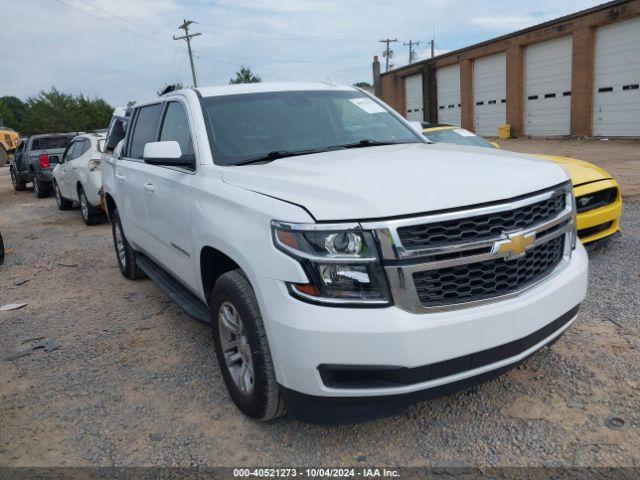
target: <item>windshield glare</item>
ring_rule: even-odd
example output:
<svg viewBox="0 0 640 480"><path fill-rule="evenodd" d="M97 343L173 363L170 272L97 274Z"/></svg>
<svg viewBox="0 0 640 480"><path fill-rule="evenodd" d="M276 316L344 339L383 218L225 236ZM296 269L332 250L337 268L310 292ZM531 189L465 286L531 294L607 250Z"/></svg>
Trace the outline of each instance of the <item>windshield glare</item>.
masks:
<svg viewBox="0 0 640 480"><path fill-rule="evenodd" d="M434 143L445 143L468 146L474 146L495 148L490 142L466 130L457 128L455 129L449 129L423 132L423 135L430 141Z"/></svg>
<svg viewBox="0 0 640 480"><path fill-rule="evenodd" d="M203 98L203 110L209 133L214 161L219 165L231 165L266 156L272 152L326 151L366 140L372 143L421 143L419 136L383 107L358 91L289 91L285 92L268 92Z"/></svg>

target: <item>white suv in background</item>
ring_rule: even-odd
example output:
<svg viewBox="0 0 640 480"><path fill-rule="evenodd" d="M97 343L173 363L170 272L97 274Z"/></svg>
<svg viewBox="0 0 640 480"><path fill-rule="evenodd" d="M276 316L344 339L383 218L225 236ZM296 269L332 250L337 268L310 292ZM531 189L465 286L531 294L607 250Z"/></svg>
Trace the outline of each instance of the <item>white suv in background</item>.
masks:
<svg viewBox="0 0 640 480"><path fill-rule="evenodd" d="M100 170L101 153L103 149L105 136L97 133L89 133L76 136L66 149L59 164L53 169L53 185L59 210L66 210L72 208L74 202L79 204L82 217L87 226L98 223L103 216L103 212L100 207L100 198L99 191L102 185Z"/></svg>
<svg viewBox="0 0 640 480"><path fill-rule="evenodd" d="M211 323L218 362L232 399L244 414L266 421L287 412L310 422L352 422L396 412L419 400L456 390L500 374L547 344L553 343L575 319L587 285L587 255L576 237L574 200L568 175L557 165L509 152L471 147L431 144L390 108L358 88L323 84L257 84L178 90L134 107L125 138L113 156L103 156L104 193L120 271L130 280L147 275L192 316Z"/></svg>

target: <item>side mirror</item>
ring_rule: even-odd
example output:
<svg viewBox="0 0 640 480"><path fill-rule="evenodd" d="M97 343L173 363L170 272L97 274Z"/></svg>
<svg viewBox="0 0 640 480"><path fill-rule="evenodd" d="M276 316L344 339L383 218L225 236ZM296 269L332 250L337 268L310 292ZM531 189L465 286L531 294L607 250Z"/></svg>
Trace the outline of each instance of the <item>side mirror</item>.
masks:
<svg viewBox="0 0 640 480"><path fill-rule="evenodd" d="M499 144L496 142L490 142L493 147L497 149L500 149L501 148Z"/></svg>
<svg viewBox="0 0 640 480"><path fill-rule="evenodd" d="M182 154L180 146L177 141L160 141L158 142L152 142L145 144L143 155L145 163L157 165L172 166L176 166L188 168L195 168L195 155Z"/></svg>

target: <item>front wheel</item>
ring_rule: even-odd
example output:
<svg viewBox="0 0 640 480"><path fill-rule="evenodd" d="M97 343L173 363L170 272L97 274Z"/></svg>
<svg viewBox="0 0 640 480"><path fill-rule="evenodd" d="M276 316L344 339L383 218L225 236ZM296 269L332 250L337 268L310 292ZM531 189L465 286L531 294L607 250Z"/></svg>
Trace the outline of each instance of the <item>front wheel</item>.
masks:
<svg viewBox="0 0 640 480"><path fill-rule="evenodd" d="M240 270L224 273L217 281L213 290L211 304L211 320L217 359L227 388L236 406L247 416L264 421L269 421L285 414L284 402L278 385L267 339L256 297L251 286Z"/></svg>
<svg viewBox="0 0 640 480"><path fill-rule="evenodd" d="M67 210L71 209L73 205L72 201L69 200L63 197L60 191L58 184L54 180L54 187L57 205L60 210Z"/></svg>
<svg viewBox="0 0 640 480"><path fill-rule="evenodd" d="M138 266L136 262L136 256L135 252L131 247L124 235L121 222L117 208L110 215L112 223L112 234L119 268L123 276L131 280L142 278L144 278L145 274Z"/></svg>

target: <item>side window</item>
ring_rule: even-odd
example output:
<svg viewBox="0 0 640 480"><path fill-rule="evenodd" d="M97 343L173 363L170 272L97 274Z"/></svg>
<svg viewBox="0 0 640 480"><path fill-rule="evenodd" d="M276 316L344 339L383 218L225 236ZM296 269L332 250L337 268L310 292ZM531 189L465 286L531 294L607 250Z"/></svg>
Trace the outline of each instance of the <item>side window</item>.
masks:
<svg viewBox="0 0 640 480"><path fill-rule="evenodd" d="M104 151L107 153L113 153L113 151L119 142L125 137L126 129L125 119L118 117L114 117L108 132L105 144Z"/></svg>
<svg viewBox="0 0 640 480"><path fill-rule="evenodd" d="M145 145L156 140L156 132L161 110L161 104L155 104L140 108L136 120L132 134L128 156L135 159L142 159Z"/></svg>
<svg viewBox="0 0 640 480"><path fill-rule="evenodd" d="M193 145L191 137L187 115L184 106L180 103L175 101L168 103L161 130L160 141L177 141L180 146L183 155L193 155Z"/></svg>
<svg viewBox="0 0 640 480"><path fill-rule="evenodd" d="M78 157L82 155L87 152L90 148L91 144L90 140L85 138L81 141L80 146L79 152L77 156Z"/></svg>
<svg viewBox="0 0 640 480"><path fill-rule="evenodd" d="M75 141L70 144L65 152L63 162L67 162L77 158L77 148L79 144L79 141Z"/></svg>

